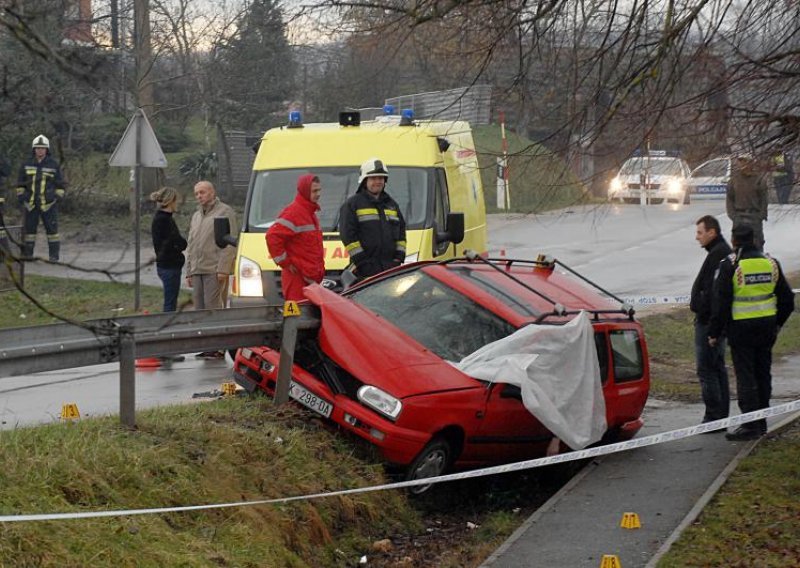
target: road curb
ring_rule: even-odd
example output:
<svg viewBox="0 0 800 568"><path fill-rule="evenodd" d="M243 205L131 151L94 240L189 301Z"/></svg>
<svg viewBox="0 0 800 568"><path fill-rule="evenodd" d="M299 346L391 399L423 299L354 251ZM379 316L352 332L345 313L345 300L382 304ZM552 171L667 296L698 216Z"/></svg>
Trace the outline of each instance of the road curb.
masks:
<svg viewBox="0 0 800 568"><path fill-rule="evenodd" d="M655 568L660 559L666 554L686 529L697 519L704 509L736 469L743 459L747 457L760 443L765 438L763 437L745 444L731 461L715 479L684 518L648 562L644 568ZM777 423L769 433L776 433L785 428L800 417L800 411L786 417Z"/></svg>

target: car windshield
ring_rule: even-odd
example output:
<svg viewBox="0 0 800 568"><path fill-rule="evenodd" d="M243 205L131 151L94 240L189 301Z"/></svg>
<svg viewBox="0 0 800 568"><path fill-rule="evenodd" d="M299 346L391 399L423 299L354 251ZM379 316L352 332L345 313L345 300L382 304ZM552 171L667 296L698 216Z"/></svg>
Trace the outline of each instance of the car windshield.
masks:
<svg viewBox="0 0 800 568"><path fill-rule="evenodd" d="M308 173L306 169L262 170L255 173L248 211L248 230L266 230L274 222L281 210L295 198L297 181L300 176ZM409 229L424 228L427 220L429 196L432 188L433 170L422 168L411 168L391 167L387 191L399 205ZM323 188L319 204L321 208L319 215L322 231L327 232L338 232L338 221L340 208L347 198L356 192L358 184L358 168L315 168L313 173L319 177Z"/></svg>
<svg viewBox="0 0 800 568"><path fill-rule="evenodd" d="M696 178L701 177L723 177L727 176L727 160L715 160L705 164L698 168L692 173L692 177Z"/></svg>
<svg viewBox="0 0 800 568"><path fill-rule="evenodd" d="M682 171L679 158L652 158L638 157L627 160L621 169L619 175L623 176L640 174L646 171L653 175L665 175L678 176L682 175Z"/></svg>
<svg viewBox="0 0 800 568"><path fill-rule="evenodd" d="M457 362L485 345L509 335L515 331L514 327L465 296L419 270L402 274L376 282L349 295L350 299L370 310L390 322L437 355L445 360Z"/></svg>

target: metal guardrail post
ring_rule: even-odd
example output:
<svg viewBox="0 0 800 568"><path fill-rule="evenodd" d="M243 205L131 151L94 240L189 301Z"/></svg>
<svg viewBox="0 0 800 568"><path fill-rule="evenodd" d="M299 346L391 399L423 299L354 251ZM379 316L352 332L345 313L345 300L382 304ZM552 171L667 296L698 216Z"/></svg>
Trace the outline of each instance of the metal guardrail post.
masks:
<svg viewBox="0 0 800 568"><path fill-rule="evenodd" d="M275 405L279 405L288 401L289 397L289 390L295 350L298 328L298 322L300 314L300 310L296 302L288 301L284 305L280 355L274 401Z"/></svg>
<svg viewBox="0 0 800 568"><path fill-rule="evenodd" d="M119 329L119 337L120 389L120 420L123 426L133 429L136 427L135 418L135 370L136 348L134 336L132 328L128 327L124 327Z"/></svg>

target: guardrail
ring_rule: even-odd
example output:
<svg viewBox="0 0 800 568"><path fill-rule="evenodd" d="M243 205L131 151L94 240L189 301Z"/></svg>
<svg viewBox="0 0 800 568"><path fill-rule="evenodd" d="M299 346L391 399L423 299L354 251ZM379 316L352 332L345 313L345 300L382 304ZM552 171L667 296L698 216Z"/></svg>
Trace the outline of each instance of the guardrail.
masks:
<svg viewBox="0 0 800 568"><path fill-rule="evenodd" d="M135 360L139 357L150 357L189 352L236 348L257 345L281 346L281 363L279 369L279 383L285 382L287 394L297 332L319 328L319 314L315 306L302 306L303 312L284 318L283 306L259 306L255 307L189 311L94 320L4 330L0 330L0 378L24 374L114 362L120 362L120 420L127 427L135 428ZM276 396L276 404L286 401Z"/></svg>

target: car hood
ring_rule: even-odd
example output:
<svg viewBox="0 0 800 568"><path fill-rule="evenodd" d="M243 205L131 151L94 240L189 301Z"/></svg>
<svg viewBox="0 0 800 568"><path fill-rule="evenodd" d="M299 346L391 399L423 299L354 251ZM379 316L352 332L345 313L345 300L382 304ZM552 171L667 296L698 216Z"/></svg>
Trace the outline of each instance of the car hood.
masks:
<svg viewBox="0 0 800 568"><path fill-rule="evenodd" d="M480 388L480 382L466 375L409 337L390 323L352 301L315 284L304 289L307 298L321 310L321 323L319 338L321 349L341 367L363 382L380 388L398 398L402 398L435 392L473 388Z"/></svg>
<svg viewBox="0 0 800 568"><path fill-rule="evenodd" d="M655 174L649 174L650 183L659 183L673 179L686 179L679 175ZM619 176L619 179L628 183L640 183L641 177L639 172L634 174L624 175Z"/></svg>

